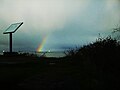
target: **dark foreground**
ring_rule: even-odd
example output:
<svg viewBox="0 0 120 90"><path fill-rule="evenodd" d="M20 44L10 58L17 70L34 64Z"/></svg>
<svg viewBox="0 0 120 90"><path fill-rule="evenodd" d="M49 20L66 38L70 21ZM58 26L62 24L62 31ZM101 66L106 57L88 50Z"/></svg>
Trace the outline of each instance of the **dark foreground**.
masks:
<svg viewBox="0 0 120 90"><path fill-rule="evenodd" d="M83 68L84 66L78 62L76 63L69 58L46 58L28 57L5 57L1 56L0 59L0 90L91 90L107 90L109 89L118 90L119 86L119 78L120 76L117 75L116 71L119 72L119 70L113 71L104 71L108 73L103 74L95 70L97 68L90 67L87 65L88 67Z"/></svg>
<svg viewBox="0 0 120 90"><path fill-rule="evenodd" d="M69 62L67 60L67 62L63 60L65 58L59 58L61 59L55 58L46 58L28 57L5 57L1 56L0 59L0 90L20 90L64 90L78 90L85 86L81 86L82 85L81 82L82 79L81 76L80 68L73 65ZM87 88L86 85L87 85L87 81L85 87Z"/></svg>

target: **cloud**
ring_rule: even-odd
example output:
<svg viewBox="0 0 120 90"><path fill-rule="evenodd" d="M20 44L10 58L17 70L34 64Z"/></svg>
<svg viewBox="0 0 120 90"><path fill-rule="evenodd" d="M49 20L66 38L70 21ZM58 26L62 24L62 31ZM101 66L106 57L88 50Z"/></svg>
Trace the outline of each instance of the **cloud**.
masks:
<svg viewBox="0 0 120 90"><path fill-rule="evenodd" d="M44 36L48 36L49 37L47 41L46 42L45 48L56 48L63 47L61 46L67 47L78 44L84 44L85 42L89 42L94 41L98 34L99 33L105 34L105 35L109 33L111 29L115 27L119 22L120 18L120 4L119 0L0 0L0 42L5 43L8 39L7 35L3 35L2 32L11 24L15 22L19 22L23 21L24 23L14 35L14 44L16 49L16 51L18 47L35 50L35 48L37 48L41 42Z"/></svg>
<svg viewBox="0 0 120 90"><path fill-rule="evenodd" d="M23 21L27 24L26 27L26 28L31 27L35 28L36 30L43 31L56 30L54 29L59 28L64 27L65 23L69 21L79 10L80 13L80 9L82 11L85 6L86 2L84 1L74 0L76 1L70 0L71 1L63 0L29 0L11 0L6 0L2 3L1 4L1 10L0 8L1 14L1 18L4 17L4 19L6 22L10 22Z"/></svg>

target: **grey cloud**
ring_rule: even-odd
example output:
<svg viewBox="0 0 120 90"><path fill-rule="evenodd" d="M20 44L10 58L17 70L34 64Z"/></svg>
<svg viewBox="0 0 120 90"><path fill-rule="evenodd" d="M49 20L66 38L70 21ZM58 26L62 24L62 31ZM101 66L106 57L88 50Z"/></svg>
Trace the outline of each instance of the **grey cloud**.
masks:
<svg viewBox="0 0 120 90"><path fill-rule="evenodd" d="M45 44L44 45L44 50L47 49L56 49L56 50L60 49L64 49L78 45L82 45L89 42L94 41L95 41L98 36L99 33L104 36L108 35L112 31L111 29L115 27L118 23L120 19L120 6L118 2L120 1L120 0L68 0L17 0L0 0L0 50L6 49L9 47L6 47L8 43L8 35L3 35L3 31L11 24L15 22L19 22L23 21L24 23L22 27L14 34L13 39L14 50L26 50L31 51L29 50L35 51L42 41L42 39L46 36L48 37Z"/></svg>

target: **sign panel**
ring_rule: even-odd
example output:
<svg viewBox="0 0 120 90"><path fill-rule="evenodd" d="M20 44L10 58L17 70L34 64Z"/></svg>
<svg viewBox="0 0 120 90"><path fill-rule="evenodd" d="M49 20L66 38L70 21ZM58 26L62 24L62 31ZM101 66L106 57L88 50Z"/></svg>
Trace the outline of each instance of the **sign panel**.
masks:
<svg viewBox="0 0 120 90"><path fill-rule="evenodd" d="M24 23L22 22L20 23L15 23L10 25L5 31L5 32L2 33L4 34L13 33Z"/></svg>

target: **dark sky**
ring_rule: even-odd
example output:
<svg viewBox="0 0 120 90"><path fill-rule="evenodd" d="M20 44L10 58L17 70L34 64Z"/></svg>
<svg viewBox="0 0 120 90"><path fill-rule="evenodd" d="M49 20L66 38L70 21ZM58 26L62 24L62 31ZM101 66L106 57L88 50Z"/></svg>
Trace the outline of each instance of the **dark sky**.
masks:
<svg viewBox="0 0 120 90"><path fill-rule="evenodd" d="M4 51L2 50L8 51L8 35L3 35L3 33L8 26L13 23L20 22L25 22L13 36L13 44L14 48L12 48L16 51L25 51L56 50L63 50L67 49L71 47L80 46L84 44L87 44L96 40L100 33L102 37L109 35L112 31L112 29L116 27L116 25L120 23L120 0L0 0L0 52ZM39 49L37 48L40 47Z"/></svg>

